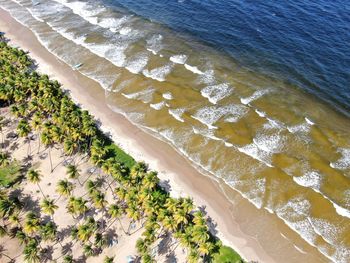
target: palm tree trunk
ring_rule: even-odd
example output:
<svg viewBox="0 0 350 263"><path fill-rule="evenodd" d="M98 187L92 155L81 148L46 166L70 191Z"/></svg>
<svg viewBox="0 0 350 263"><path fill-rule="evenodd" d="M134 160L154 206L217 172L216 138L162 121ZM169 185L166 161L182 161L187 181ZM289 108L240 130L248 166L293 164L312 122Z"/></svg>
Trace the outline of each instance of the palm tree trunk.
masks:
<svg viewBox="0 0 350 263"><path fill-rule="evenodd" d="M43 196L43 198L46 198L38 182L37 185L40 191Z"/></svg>
<svg viewBox="0 0 350 263"><path fill-rule="evenodd" d="M38 148L37 154L39 154L40 150L41 143L40 132L38 132L38 145L39 143Z"/></svg>
<svg viewBox="0 0 350 263"><path fill-rule="evenodd" d="M49 155L51 170L51 174L53 172L53 168L51 154L51 147L49 147Z"/></svg>
<svg viewBox="0 0 350 263"><path fill-rule="evenodd" d="M31 150L31 148L30 139L28 135L27 140L28 142L27 155L30 156Z"/></svg>

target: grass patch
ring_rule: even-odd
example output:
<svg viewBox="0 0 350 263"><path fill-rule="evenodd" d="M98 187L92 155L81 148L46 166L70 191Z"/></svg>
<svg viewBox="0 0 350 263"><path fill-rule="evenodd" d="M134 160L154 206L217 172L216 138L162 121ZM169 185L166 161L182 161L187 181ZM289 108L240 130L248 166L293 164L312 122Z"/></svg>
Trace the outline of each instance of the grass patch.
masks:
<svg viewBox="0 0 350 263"><path fill-rule="evenodd" d="M116 145L112 143L113 144L108 145L107 148L109 152L109 155L115 157L119 162L124 164L126 167L131 168L136 162L131 156L126 153L120 148Z"/></svg>
<svg viewBox="0 0 350 263"><path fill-rule="evenodd" d="M213 262L216 263L242 263L244 262L238 253L231 248L226 246L221 246L218 254L213 258Z"/></svg>
<svg viewBox="0 0 350 263"><path fill-rule="evenodd" d="M21 168L17 161L11 162L8 166L0 168L0 185L4 187L8 187L13 183L15 182L18 177L20 173L19 173Z"/></svg>

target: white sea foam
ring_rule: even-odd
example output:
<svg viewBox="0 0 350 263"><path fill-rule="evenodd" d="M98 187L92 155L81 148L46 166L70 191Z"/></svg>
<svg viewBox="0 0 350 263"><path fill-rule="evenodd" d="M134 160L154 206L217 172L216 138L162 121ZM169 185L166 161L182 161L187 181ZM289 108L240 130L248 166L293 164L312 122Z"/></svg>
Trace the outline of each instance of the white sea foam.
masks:
<svg viewBox="0 0 350 263"><path fill-rule="evenodd" d="M297 177L293 177L293 180L298 184L305 187L310 187L318 191L319 191L321 183L323 179L323 177L319 172L315 171L310 171L301 176Z"/></svg>
<svg viewBox="0 0 350 263"><path fill-rule="evenodd" d="M168 100L172 100L173 98L172 94L169 92L165 92L167 93L163 93L162 95L164 99Z"/></svg>
<svg viewBox="0 0 350 263"><path fill-rule="evenodd" d="M150 104L150 108L151 107L156 110L160 110L161 109L166 105L165 101L160 102L155 104Z"/></svg>
<svg viewBox="0 0 350 263"><path fill-rule="evenodd" d="M199 135L203 135L201 136L217 141L222 141L222 139L214 135L214 133L212 129L205 129L197 127L192 127L194 133Z"/></svg>
<svg viewBox="0 0 350 263"><path fill-rule="evenodd" d="M155 56L161 49L162 51L163 46L162 44L163 36L159 34L155 34L157 35L154 35L150 38L146 40L147 44L147 50L151 51Z"/></svg>
<svg viewBox="0 0 350 263"><path fill-rule="evenodd" d="M126 15L120 18L112 17L106 17L99 18L98 25L104 28L108 28L109 29L113 32L116 32L121 29L121 27L127 23L131 18L133 16L129 15Z"/></svg>
<svg viewBox="0 0 350 263"><path fill-rule="evenodd" d="M154 88L150 87L151 88L147 88L138 92L133 93L129 94L122 93L123 96L129 99L139 100L143 102L144 103L149 103L152 101L154 92L155 90Z"/></svg>
<svg viewBox="0 0 350 263"><path fill-rule="evenodd" d="M126 62L126 64L125 68L131 72L132 73L137 74L142 71L147 64L149 59L146 52L141 52L136 54Z"/></svg>
<svg viewBox="0 0 350 263"><path fill-rule="evenodd" d="M263 125L263 128L266 129L276 129L280 130L284 128L285 124L277 120L267 117L266 118L268 122Z"/></svg>
<svg viewBox="0 0 350 263"><path fill-rule="evenodd" d="M236 148L241 152L263 163L269 167L273 167L271 163L272 161L272 153L267 152L259 148L255 143L253 143L240 147Z"/></svg>
<svg viewBox="0 0 350 263"><path fill-rule="evenodd" d="M184 65L186 69L196 74L202 75L203 74L205 73L203 72L196 67L197 66L192 66L188 64L185 63Z"/></svg>
<svg viewBox="0 0 350 263"><path fill-rule="evenodd" d="M310 118L305 117L305 121L310 125L314 125L315 123L309 119Z"/></svg>
<svg viewBox="0 0 350 263"><path fill-rule="evenodd" d="M338 149L338 152L341 153L341 156L337 161L333 162L330 163L330 167L337 169L342 170L350 169L350 149L348 148L342 148Z"/></svg>
<svg viewBox="0 0 350 263"><path fill-rule="evenodd" d="M306 118L305 117L305 122L294 126L288 126L287 128L289 132L294 133L304 133L304 134L309 132L311 127L313 124L313 122L312 122Z"/></svg>
<svg viewBox="0 0 350 263"><path fill-rule="evenodd" d="M283 151L285 143L286 138L277 133L275 134L267 134L269 135L263 134L257 134L255 138L253 138L253 142L262 150L266 152L273 153L278 153Z"/></svg>
<svg viewBox="0 0 350 263"><path fill-rule="evenodd" d="M167 64L158 68L155 68L151 70L146 69L142 71L144 75L145 76L156 80L161 82L165 81L166 76L170 73L173 67L173 65L171 64Z"/></svg>
<svg viewBox="0 0 350 263"><path fill-rule="evenodd" d="M216 106L207 106L200 109L193 115L192 116L193 118L198 120L209 127L211 129L215 129L216 127L212 125L222 117L226 117L225 121L238 121L247 111L246 107L240 105L230 104L231 105L220 106L222 107Z"/></svg>
<svg viewBox="0 0 350 263"><path fill-rule="evenodd" d="M176 119L181 122L184 122L184 118L183 120L182 115L185 111L185 109L183 108L180 108L176 109L170 109L168 110L169 114L170 114Z"/></svg>
<svg viewBox="0 0 350 263"><path fill-rule="evenodd" d="M202 83L209 85L215 85L216 83L215 73L213 69L209 69L205 71L204 74L200 75L199 78L199 82Z"/></svg>
<svg viewBox="0 0 350 263"><path fill-rule="evenodd" d="M255 109L255 111L259 116L263 118L264 117L266 117L266 113L257 109Z"/></svg>
<svg viewBox="0 0 350 263"><path fill-rule="evenodd" d="M261 90L256 91L250 96L245 98L241 98L241 103L246 105L255 100L270 92L270 90L268 89L263 89Z"/></svg>
<svg viewBox="0 0 350 263"><path fill-rule="evenodd" d="M235 146L231 143L225 141L224 144L226 147L232 147Z"/></svg>
<svg viewBox="0 0 350 263"><path fill-rule="evenodd" d="M187 56L183 54L179 55L175 55L170 57L170 61L171 61L177 64L184 64L186 62L187 58Z"/></svg>
<svg viewBox="0 0 350 263"><path fill-rule="evenodd" d="M228 83L224 83L216 85L204 87L201 91L201 93L203 97L208 98L208 99L211 103L215 104L224 98L228 96L232 93L233 89L230 87Z"/></svg>

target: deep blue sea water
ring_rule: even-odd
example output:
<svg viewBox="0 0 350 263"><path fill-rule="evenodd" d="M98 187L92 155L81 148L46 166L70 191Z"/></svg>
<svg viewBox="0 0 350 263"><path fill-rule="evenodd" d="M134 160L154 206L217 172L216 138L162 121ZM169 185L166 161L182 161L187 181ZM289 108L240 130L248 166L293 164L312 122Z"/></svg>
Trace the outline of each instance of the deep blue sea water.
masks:
<svg viewBox="0 0 350 263"><path fill-rule="evenodd" d="M181 0L177 1L153 0L107 0L110 4L122 7L141 16L168 26L178 31L187 33L209 44L215 48L226 53L243 65L263 73L285 80L322 99L334 107L350 115L350 2L346 0L333 0L307 1L303 0L289 1L274 1L212 0Z"/></svg>

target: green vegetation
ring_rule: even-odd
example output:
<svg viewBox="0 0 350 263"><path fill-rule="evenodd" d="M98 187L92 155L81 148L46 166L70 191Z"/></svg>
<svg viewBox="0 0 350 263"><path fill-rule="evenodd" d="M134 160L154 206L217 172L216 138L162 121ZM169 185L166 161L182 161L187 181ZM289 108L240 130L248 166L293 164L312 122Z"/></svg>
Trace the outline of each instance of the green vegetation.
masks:
<svg viewBox="0 0 350 263"><path fill-rule="evenodd" d="M20 172L19 174L21 168L18 162L17 161L13 161L8 164L2 167L0 167L0 186L7 187L11 186L18 178L20 174Z"/></svg>
<svg viewBox="0 0 350 263"><path fill-rule="evenodd" d="M67 165L67 179L60 180L56 187L57 193L67 199L67 212L75 218L84 218L83 222L81 221L70 230L70 237L81 244L86 258L101 253L106 244L104 235L99 224L87 214L96 210L106 211L111 225L123 215L127 215L133 222L142 222L143 232L136 245L141 262L153 262L152 248L161 235L172 235L188 253L188 262L235 262L241 258L231 249L222 246L220 241L210 233L205 215L194 206L191 198L172 198L159 184L158 172L150 171L144 162L138 163L102 134L89 112L78 107L62 89L57 81L51 81L47 75L41 75L31 69L32 63L24 51L8 46L5 42L0 42L0 106L10 107L10 111L18 120L17 133L26 140L31 132L36 133L48 154L52 173L56 167L52 164L51 151L54 147L62 149L66 157L71 157L79 155L89 157L90 162L101 169L104 174L114 179L117 187L109 186L114 195L114 203L110 204L106 201L104 191L97 182L90 180L83 182L79 180L80 171L75 163ZM40 215L32 212L24 213L20 200L13 199L9 193L0 194L0 214L5 224L1 226L5 233L16 232L15 236L25 245L23 252L26 262L43 262L41 244L44 239L56 240L56 226L54 222L54 214L58 207L53 200L45 196L39 184L44 174L32 168L26 173L26 179L37 186L43 197L40 204L41 212L50 216L51 221L44 223ZM86 189L87 193L82 196L74 196L74 185L70 182L75 180ZM130 226L122 229L128 236L133 234ZM71 255L63 255L64 262L73 262ZM32 153L29 138L28 143L28 155ZM4 158L4 168L8 165ZM111 260L106 258L106 263Z"/></svg>
<svg viewBox="0 0 350 263"><path fill-rule="evenodd" d="M215 263L239 263L244 262L238 253L231 248L226 246L221 246L219 252L219 253L214 256L213 261Z"/></svg>

